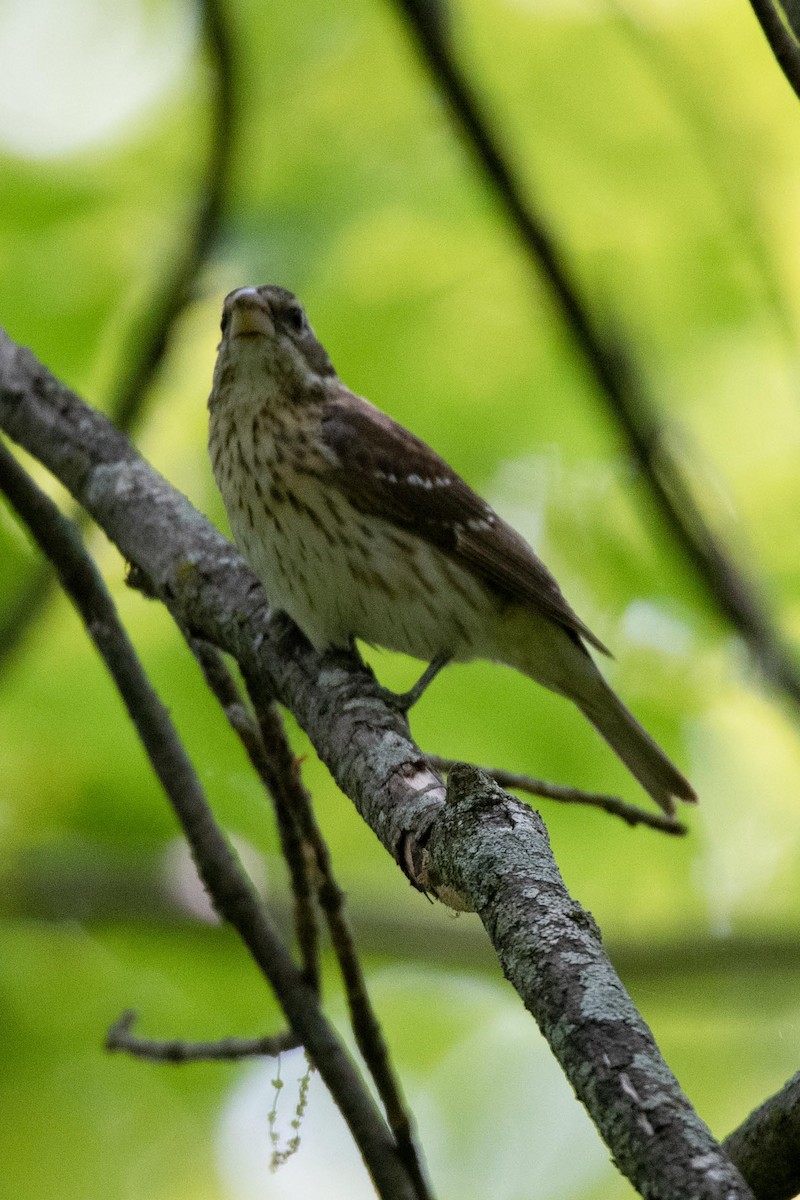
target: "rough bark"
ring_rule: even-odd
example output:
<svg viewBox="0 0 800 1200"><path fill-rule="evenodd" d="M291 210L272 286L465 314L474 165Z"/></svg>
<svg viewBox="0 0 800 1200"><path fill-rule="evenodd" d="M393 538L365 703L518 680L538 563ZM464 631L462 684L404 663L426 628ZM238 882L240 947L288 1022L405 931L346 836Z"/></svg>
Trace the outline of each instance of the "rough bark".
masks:
<svg viewBox="0 0 800 1200"><path fill-rule="evenodd" d="M245 671L292 710L340 785L381 841L417 884L448 903L479 912L508 976L534 1016L619 1165L643 1195L658 1200L744 1200L753 1194L690 1106L605 955L594 922L567 894L551 855L541 819L473 768L452 771L448 805L443 786L410 736L406 720L387 705L371 677L349 655L318 656L285 617L270 618L261 588L232 546L138 456L127 440L46 371L34 357L2 335L0 339L0 426L53 471L85 507L183 625L235 655Z"/></svg>

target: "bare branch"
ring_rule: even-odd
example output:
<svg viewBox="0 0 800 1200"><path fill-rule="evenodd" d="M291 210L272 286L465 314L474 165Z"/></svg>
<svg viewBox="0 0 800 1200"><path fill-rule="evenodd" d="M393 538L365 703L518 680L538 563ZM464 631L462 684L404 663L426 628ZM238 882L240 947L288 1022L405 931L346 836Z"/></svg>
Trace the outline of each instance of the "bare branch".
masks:
<svg viewBox="0 0 800 1200"><path fill-rule="evenodd" d="M556 784L500 768L479 767L503 788L508 788L563 803L594 807L621 818L630 826L641 824L672 835L684 835L689 831L683 823L661 814L654 814L611 796ZM435 770L445 773L460 765L460 761L435 755L427 755L428 762Z"/></svg>
<svg viewBox="0 0 800 1200"><path fill-rule="evenodd" d="M505 973L536 1020L577 1093L612 1151L618 1167L648 1200L675 1200L676 1196L728 1200L753 1195L710 1135L664 1062L652 1036L602 950L600 935L592 917L569 896L552 855L544 825L536 811L507 795L475 767L461 765L450 772L447 808L433 827L427 848L430 882L453 893L466 908L477 911L495 947Z"/></svg>
<svg viewBox="0 0 800 1200"><path fill-rule="evenodd" d="M390 1059L378 1018L371 1003L355 942L344 908L344 894L334 878L329 851L314 814L313 805L271 695L264 694L256 678L247 681L258 718L257 724L244 703L238 689L218 650L204 640L185 634L210 689L217 698L275 805L284 855L289 864L295 902L295 922L304 958L304 973L309 983L318 988L317 935L308 860L313 859L316 891L331 934L333 948L342 973L356 1042L373 1078L402 1158L421 1200L429 1195L412 1119Z"/></svg>
<svg viewBox="0 0 800 1200"><path fill-rule="evenodd" d="M352 1027L358 1047L376 1086L401 1156L421 1198L428 1196L429 1192L411 1115L392 1064L380 1024L370 999L351 926L345 910L345 896L335 879L329 849L316 819L310 794L303 784L299 769L270 695L265 694L258 678L251 675L245 679L257 714L265 753L274 766L276 776L275 785L282 795L282 802L291 813L314 859L318 882L318 898L330 932L333 947L345 986Z"/></svg>
<svg viewBox="0 0 800 1200"><path fill-rule="evenodd" d="M601 331L551 229L530 200L474 88L455 60L448 40L440 36L437 24L426 19L427 0L394 0L408 22L421 57L450 108L459 130L532 266L545 278L560 314L581 353L597 389L648 486L649 494L715 607L737 630L767 679L800 707L800 667L763 598L763 590L744 570L712 530L698 506L677 455L672 451L661 415L629 353L619 339Z"/></svg>
<svg viewBox="0 0 800 1200"><path fill-rule="evenodd" d="M169 716L147 679L97 569L83 548L79 531L39 489L4 446L0 445L0 487L58 572L62 584L75 605L118 688L155 771L184 830L201 878L217 910L237 931L277 996L290 1025L307 1049L349 1127L379 1194L389 1200L420 1200L399 1157L395 1142L332 1026L321 1011L316 994L297 969L267 911L213 817L198 780Z"/></svg>
<svg viewBox="0 0 800 1200"><path fill-rule="evenodd" d="M781 1091L768 1099L759 1107L734 1131L723 1141L723 1148L747 1181L759 1200L789 1200L800 1193L800 1072L789 1080Z"/></svg>
<svg viewBox="0 0 800 1200"><path fill-rule="evenodd" d="M260 1057L275 1057L284 1052L299 1047L302 1043L296 1034L289 1030L273 1035L250 1039L230 1037L216 1041L200 1042L188 1042L181 1040L156 1040L143 1038L133 1034L132 1029L137 1017L135 1011L129 1010L121 1015L108 1032L104 1047L110 1052L123 1052L135 1057L150 1061L181 1065L189 1063L215 1061L237 1061L245 1058Z"/></svg>
<svg viewBox="0 0 800 1200"><path fill-rule="evenodd" d="M292 710L344 792L417 886L431 890L446 903L478 910L508 975L539 1024L622 1169L653 1200L689 1194L699 1200L748 1200L752 1195L686 1100L599 944L593 921L569 899L551 856L540 817L471 767L452 771L445 806L443 786L411 738L405 718L388 706L374 680L351 654L318 655L286 617L269 618L261 588L234 549L139 457L127 441L25 352L0 335L0 426L44 462L88 509L181 623L235 655L245 675ZM234 922L280 996L288 1017L323 1074L333 1069L319 1028L305 1010L317 1013L317 1001L281 945L273 952L273 928L251 888L239 878L235 859L203 808L213 851L205 880L225 915Z"/></svg>
<svg viewBox="0 0 800 1200"><path fill-rule="evenodd" d="M800 100L800 45L797 34L786 21L787 14L772 0L750 0L753 10L777 62L796 95ZM800 14L794 14L796 19L800 19ZM787 4L790 13L794 11Z"/></svg>
<svg viewBox="0 0 800 1200"><path fill-rule="evenodd" d="M302 958L304 978L315 990L319 991L319 940L314 899L315 891L310 875L309 863L310 853L290 807L286 802L284 788L279 777L280 769L268 753L257 723L247 708L219 650L211 644L184 631L188 643L203 672L206 683L219 702L231 726L241 741L256 772L273 801L284 860L288 865L293 893L295 928ZM286 769L293 769L293 761Z"/></svg>

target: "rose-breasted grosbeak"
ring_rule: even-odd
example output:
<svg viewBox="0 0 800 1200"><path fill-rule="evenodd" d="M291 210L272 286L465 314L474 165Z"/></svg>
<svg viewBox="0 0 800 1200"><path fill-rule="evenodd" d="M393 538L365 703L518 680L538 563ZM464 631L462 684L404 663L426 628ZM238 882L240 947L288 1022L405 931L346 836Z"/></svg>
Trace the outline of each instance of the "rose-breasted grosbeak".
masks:
<svg viewBox="0 0 800 1200"><path fill-rule="evenodd" d="M506 663L575 702L657 803L668 813L674 812L674 798L695 801L693 789L607 685L584 645L608 652L569 606L554 578L526 542L427 445L342 384L295 296L279 286L237 288L224 300L221 340L210 400L210 457L236 542L264 586L272 607L286 611L318 650L352 646L355 638L432 662L426 680L446 661L482 658Z"/></svg>

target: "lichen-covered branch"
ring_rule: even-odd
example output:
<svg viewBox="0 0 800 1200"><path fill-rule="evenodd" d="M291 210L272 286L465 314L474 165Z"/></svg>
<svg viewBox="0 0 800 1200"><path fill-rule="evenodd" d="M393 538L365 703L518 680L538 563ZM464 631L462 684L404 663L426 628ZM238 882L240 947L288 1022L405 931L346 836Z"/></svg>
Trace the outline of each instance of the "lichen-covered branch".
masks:
<svg viewBox="0 0 800 1200"><path fill-rule="evenodd" d="M622 1169L653 1200L683 1196L706 1200L749 1200L751 1192L691 1108L601 948L594 925L564 891L539 818L471 767L453 771L449 782L453 803L446 805L443 785L411 738L404 718L388 706L371 677L351 655L317 655L287 618L269 616L261 588L232 546L139 457L124 437L47 372L31 354L0 335L0 426L47 465L82 503L183 625L235 655L245 674L292 710L344 792L353 799L364 819L417 885L434 892L442 901L479 911L508 975L539 1024ZM676 1178L686 1183L687 1190L674 1190Z"/></svg>
<svg viewBox="0 0 800 1200"><path fill-rule="evenodd" d="M613 1152L617 1165L648 1200L702 1199L729 1200L752 1195L746 1184L699 1118L664 1061L652 1036L602 949L600 934L592 917L569 896L553 858L544 824L537 813L509 796L477 768L461 764L450 772L447 808L434 825L426 851L431 882L453 894L452 900L477 911L492 941L506 975L541 1028L577 1094Z"/></svg>

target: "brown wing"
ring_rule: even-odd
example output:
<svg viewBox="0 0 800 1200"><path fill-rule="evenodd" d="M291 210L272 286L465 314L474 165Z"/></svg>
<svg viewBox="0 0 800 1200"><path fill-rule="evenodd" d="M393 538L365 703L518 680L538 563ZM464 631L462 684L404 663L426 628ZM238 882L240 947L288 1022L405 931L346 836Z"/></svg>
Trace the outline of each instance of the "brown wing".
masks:
<svg viewBox="0 0 800 1200"><path fill-rule="evenodd" d="M533 607L606 654L610 653L570 608L553 576L521 536L508 525L445 462L421 440L367 402L344 390L323 409L321 428L330 479L359 511L383 518L426 539L481 578L488 587L507 600Z"/></svg>

